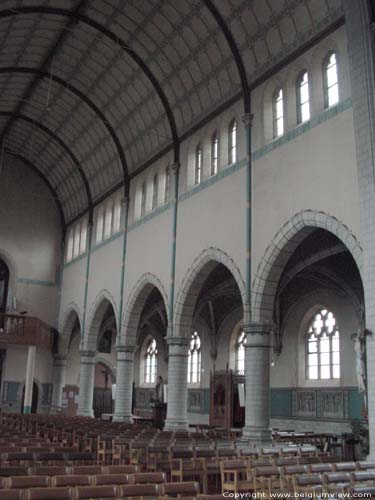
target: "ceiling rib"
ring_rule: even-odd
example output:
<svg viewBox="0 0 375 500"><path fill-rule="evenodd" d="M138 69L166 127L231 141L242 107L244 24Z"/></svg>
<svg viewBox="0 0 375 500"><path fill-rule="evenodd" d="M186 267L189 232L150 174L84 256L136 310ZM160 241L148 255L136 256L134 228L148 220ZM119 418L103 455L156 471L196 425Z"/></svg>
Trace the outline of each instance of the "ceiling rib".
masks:
<svg viewBox="0 0 375 500"><path fill-rule="evenodd" d="M172 137L174 152L174 161L179 162L179 141L176 122L169 102L158 80L150 69L139 55L134 50L127 46L126 42L107 28L93 19L83 14L77 8L73 13L66 9L54 7L40 6L27 7L21 6L14 10L7 9L0 12L0 19L12 16L24 14L41 14L74 17L74 20L81 22L100 32L107 38L119 46L123 51L127 53L140 68L149 80L160 100L165 110L168 120ZM40 68L44 71L46 68Z"/></svg>
<svg viewBox="0 0 375 500"><path fill-rule="evenodd" d="M76 96L84 102L92 109L107 129L115 145L120 158L123 173L125 194L126 196L128 194L129 186L129 178L126 158L119 139L113 127L107 118L97 105L82 92L63 79L47 71L44 72L39 69L24 67L0 67L0 74L15 73L32 74L37 75L38 79L46 79L51 80L63 86L68 91Z"/></svg>
<svg viewBox="0 0 375 500"><path fill-rule="evenodd" d="M39 69L40 73L45 73L51 64L55 53L64 42L69 33L71 28L77 23L77 17L81 11L85 9L88 3L88 0L81 0L73 11L67 11L69 18L63 29L48 52ZM36 76L31 82L25 91L19 103L14 111L10 114L9 119L4 128L0 136L0 144L3 144L6 136L10 131L15 120L21 118L23 108L26 102L30 100L34 91L40 80L40 76ZM93 213L93 207L92 198L88 181L84 172L77 162L77 166L85 186L87 196L89 217L89 222L92 223ZM50 130L43 126L40 126L41 129ZM18 11L8 11L14 14ZM65 148L68 149L66 145L61 141ZM6 116L2 111L1 115ZM32 122L37 123L33 119ZM23 117L24 119L28 117Z"/></svg>
<svg viewBox="0 0 375 500"><path fill-rule="evenodd" d="M0 111L0 116L12 118L14 123L17 120L21 120L26 122L41 130L55 141L66 153L70 157L80 176L85 188L87 198L88 206L92 208L93 204L91 194L87 178L83 171L77 158L68 146L52 131L48 127L25 115L20 114L16 115L10 111Z"/></svg>

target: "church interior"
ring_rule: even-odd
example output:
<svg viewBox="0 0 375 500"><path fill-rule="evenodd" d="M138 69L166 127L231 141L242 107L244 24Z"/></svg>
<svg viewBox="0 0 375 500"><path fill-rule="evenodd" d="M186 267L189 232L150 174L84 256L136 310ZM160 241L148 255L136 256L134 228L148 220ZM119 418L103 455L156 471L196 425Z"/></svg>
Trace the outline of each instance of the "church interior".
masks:
<svg viewBox="0 0 375 500"><path fill-rule="evenodd" d="M0 500L155 499L215 500L221 498L324 497L375 497L375 4L370 0L2 0L0 7L0 439Z"/></svg>

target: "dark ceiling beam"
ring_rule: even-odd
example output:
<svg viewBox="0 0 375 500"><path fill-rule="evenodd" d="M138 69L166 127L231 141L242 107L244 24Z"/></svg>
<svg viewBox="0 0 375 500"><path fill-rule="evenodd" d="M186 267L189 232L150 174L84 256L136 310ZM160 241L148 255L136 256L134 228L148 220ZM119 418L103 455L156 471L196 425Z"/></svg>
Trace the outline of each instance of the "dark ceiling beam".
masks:
<svg viewBox="0 0 375 500"><path fill-rule="evenodd" d="M69 34L71 29L77 22L77 17L81 11L85 9L88 3L88 0L80 0L75 9L71 11L67 10L69 19L60 33L41 64L39 69L41 73L45 72L51 64L54 56ZM31 100L32 95L40 80L40 79L37 75L31 82L24 93L16 108L11 115L0 136L0 144L3 144L6 136L11 130L14 123L22 114L23 107L25 106L25 102ZM90 192L88 200L89 223L92 223L93 211L92 197ZM87 179L83 171L82 171L85 181L85 188L90 190ZM13 12L11 10L7 12Z"/></svg>
<svg viewBox="0 0 375 500"><path fill-rule="evenodd" d="M212 15L215 19L221 30L229 46L236 64L239 73L242 89L242 96L244 103L244 113L250 113L251 109L250 90L245 67L239 49L235 40L227 24L216 7L211 0L203 0L203 2Z"/></svg>
<svg viewBox="0 0 375 500"><path fill-rule="evenodd" d="M126 42L104 26L86 15L83 15L77 8L73 13L67 9L43 6L21 6L16 9L8 9L0 11L0 19L25 14L40 14L62 16L70 17L74 16L74 20L87 25L97 31L120 47L124 52L128 54L131 58L147 77L161 101L167 116L171 132L174 152L174 161L179 162L179 142L177 127L171 106L158 80L151 70L139 55L134 50L127 46Z"/></svg>
<svg viewBox="0 0 375 500"><path fill-rule="evenodd" d="M98 117L108 131L116 147L120 160L123 172L124 182L125 196L128 196L129 184L129 179L127 161L119 139L113 127L105 115L95 103L82 92L63 79L47 71L43 72L39 69L24 67L17 67L12 66L8 67L0 67L0 74L14 73L29 74L34 74L40 79L46 79L51 80L58 84L63 86L65 89L73 94L89 106Z"/></svg>
<svg viewBox="0 0 375 500"><path fill-rule="evenodd" d="M56 191L50 182L44 174L36 167L34 163L20 153L17 153L5 147L5 153L10 156L26 164L46 185L51 193L54 200L57 206L61 223L63 234L63 238L65 237L65 233L66 223L64 212L59 198Z"/></svg>
<svg viewBox="0 0 375 500"><path fill-rule="evenodd" d="M73 165L75 165L84 186L87 198L89 214L92 218L92 209L93 205L90 188L85 174L80 166L78 159L75 155L70 149L54 132L44 125L29 117L25 115L20 114L16 115L11 111L0 111L0 116L6 117L10 117L12 116L15 121L20 120L30 124L44 132L47 135L63 149L72 161ZM91 206L91 212L89 211Z"/></svg>

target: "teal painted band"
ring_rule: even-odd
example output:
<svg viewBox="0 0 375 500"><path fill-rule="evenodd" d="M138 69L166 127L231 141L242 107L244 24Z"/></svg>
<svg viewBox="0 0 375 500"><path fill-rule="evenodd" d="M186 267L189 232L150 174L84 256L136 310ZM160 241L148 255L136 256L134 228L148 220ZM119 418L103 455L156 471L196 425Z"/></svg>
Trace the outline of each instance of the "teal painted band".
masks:
<svg viewBox="0 0 375 500"><path fill-rule="evenodd" d="M121 274L120 289L119 312L119 324L118 326L119 338L121 338L122 328L123 303L124 288L125 278L125 264L126 258L127 240L128 226L129 200L127 199L124 205L124 219L123 242L122 251Z"/></svg>
<svg viewBox="0 0 375 500"><path fill-rule="evenodd" d="M110 237L104 240L99 243L95 244L92 246L92 250L91 252L93 253L101 248L106 245L110 243L123 235L123 230L121 230L117 232Z"/></svg>
<svg viewBox="0 0 375 500"><path fill-rule="evenodd" d="M70 266L83 259L86 258L87 254L87 251L77 257L64 264L64 269L69 267Z"/></svg>
<svg viewBox="0 0 375 500"><path fill-rule="evenodd" d="M174 305L175 278L176 258L177 227L178 205L179 198L178 194L179 184L179 166L176 166L174 173L174 197L173 208L172 231L172 238L171 265L171 281L170 286L169 309L169 320L170 330L169 335L173 335L173 327Z"/></svg>
<svg viewBox="0 0 375 500"><path fill-rule="evenodd" d="M24 414L30 414L31 412L31 406L24 406L23 411Z"/></svg>
<svg viewBox="0 0 375 500"><path fill-rule="evenodd" d="M38 286L55 287L57 283L53 282L40 280L31 279L27 278L18 278L16 283L20 283L30 285Z"/></svg>
<svg viewBox="0 0 375 500"><path fill-rule="evenodd" d="M92 223L88 225L87 244L87 257L86 266L85 279L84 300L83 304L82 325L82 338L84 337L85 333L86 311L87 303L88 289L89 277L90 267L91 253L92 237L93 227Z"/></svg>

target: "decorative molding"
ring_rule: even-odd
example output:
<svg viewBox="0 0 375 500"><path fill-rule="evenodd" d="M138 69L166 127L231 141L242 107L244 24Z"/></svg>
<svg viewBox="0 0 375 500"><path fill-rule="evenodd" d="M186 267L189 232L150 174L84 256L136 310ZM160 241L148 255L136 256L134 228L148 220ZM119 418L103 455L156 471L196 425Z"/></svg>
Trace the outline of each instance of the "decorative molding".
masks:
<svg viewBox="0 0 375 500"><path fill-rule="evenodd" d="M106 245L117 239L123 235L124 231L125 230L121 229L119 231L113 234L108 238L96 244L95 243L93 244L91 252L93 253Z"/></svg>
<svg viewBox="0 0 375 500"><path fill-rule="evenodd" d="M314 116L307 122L299 125L293 129L287 132L281 137L276 139L255 151L252 156L254 161L258 160L282 145L286 144L310 130L336 116L340 113L352 107L352 102L351 97L345 100L340 102L335 106L325 110L324 112L318 115Z"/></svg>
<svg viewBox="0 0 375 500"><path fill-rule="evenodd" d="M57 283L55 282L40 280L33 279L27 278L18 278L17 281L17 283L22 283L22 284L38 286L52 287L56 287Z"/></svg>

